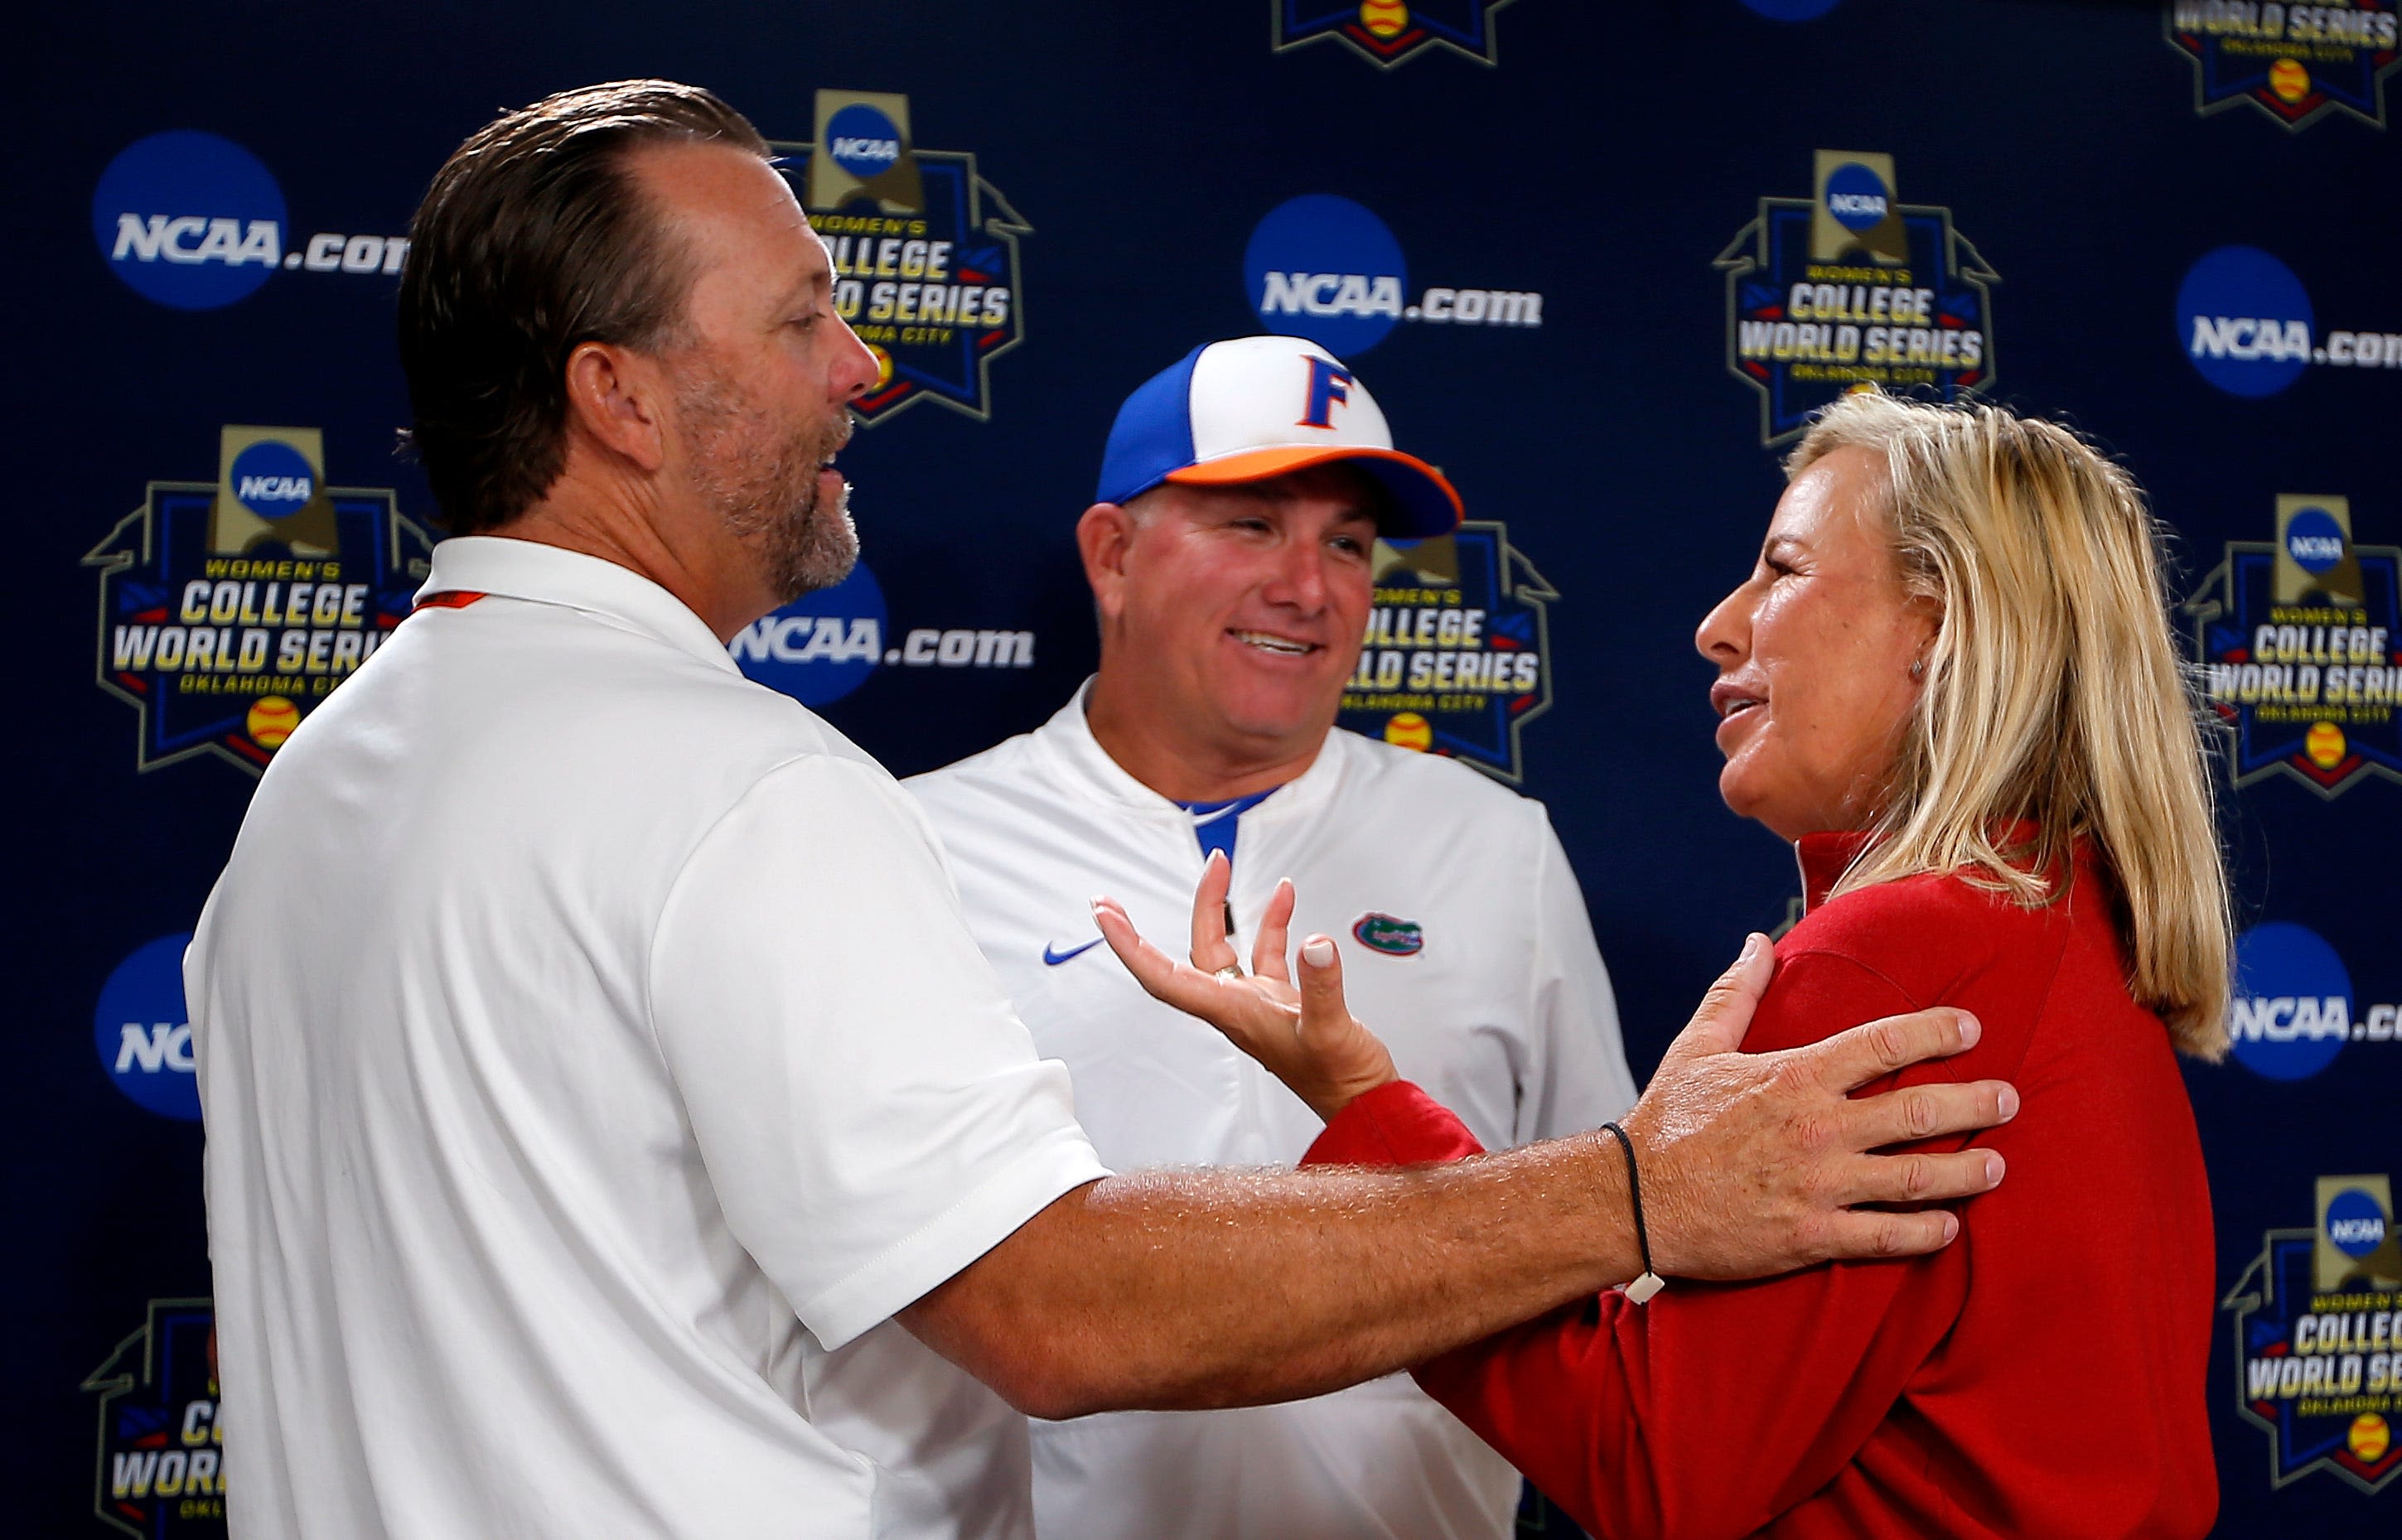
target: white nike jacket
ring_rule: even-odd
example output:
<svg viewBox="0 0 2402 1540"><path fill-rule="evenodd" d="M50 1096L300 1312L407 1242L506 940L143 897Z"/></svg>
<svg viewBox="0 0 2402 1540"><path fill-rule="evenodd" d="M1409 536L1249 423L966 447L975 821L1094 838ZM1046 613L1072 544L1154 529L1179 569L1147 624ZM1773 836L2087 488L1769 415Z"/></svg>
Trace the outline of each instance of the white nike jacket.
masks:
<svg viewBox="0 0 2402 1540"><path fill-rule="evenodd" d="M1621 1113L1636 1099L1608 978L1578 886L1543 808L1462 765L1335 730L1309 770L1238 817L1232 895L1241 954L1277 878L1291 876L1299 892L1292 940L1321 930L1339 942L1352 1010L1388 1043L1400 1072L1456 1111L1486 1146L1497 1148L1586 1129ZM1067 1062L1078 1116L1104 1162L1119 1172L1159 1166L1292 1164L1322 1126L1305 1106L1207 1024L1149 999L1097 938L1087 900L1116 896L1146 937L1180 955L1204 856L1193 814L1138 782L1107 755L1088 731L1082 691L1040 730L910 781L946 844L971 930L1008 989L1041 1053ZM1213 1411L1115 1413L1033 1425L1037 1527L1043 1540L1498 1540L1512 1533L1520 1481L1509 1464L1401 1374L1336 1394L1281 1406Z"/></svg>

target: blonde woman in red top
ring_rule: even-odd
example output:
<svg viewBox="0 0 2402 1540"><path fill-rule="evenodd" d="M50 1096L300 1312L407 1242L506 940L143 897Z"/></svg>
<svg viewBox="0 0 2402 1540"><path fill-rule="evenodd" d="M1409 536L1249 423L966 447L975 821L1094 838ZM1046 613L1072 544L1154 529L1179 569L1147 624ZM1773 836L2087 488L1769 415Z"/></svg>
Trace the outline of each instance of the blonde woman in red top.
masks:
<svg viewBox="0 0 2402 1540"><path fill-rule="evenodd" d="M1988 406L1939 407L1862 393L1829 408L1798 447L1755 570L1702 624L1727 805L1797 845L1808 913L1779 943L1744 1046L1760 1052L1811 1042L1860 1019L1948 1004L1972 1012L1982 1032L1973 1050L1880 1084L2004 1077L2023 1097L2015 1120L1973 1140L2008 1162L2009 1182L1965 1208L1959 1240L1925 1258L1829 1265L1756 1284L1676 1283L1643 1304L1616 1290L1422 1366L1418 1381L1604 1540L1640 1536L2202 1536L2217 1501L2203 1390L2213 1310L2211 1215L2201 1151L2174 1052L2219 1057L2229 977L2227 902L2200 732L2165 617L2157 530L2132 479L2065 430ZM1310 937L1293 986L1281 926L1263 930L1250 978L1234 976L1214 906L1197 906L1193 966L1169 963L1103 904L1105 932L1153 991L1212 1020L1331 1119L1310 1162L1410 1163L1477 1153L1458 1121L1394 1074L1374 1038L1344 1010L1333 943ZM1767 969L1756 942L1724 984L1755 989ZM1652 1233L1709 1217L1652 1213Z"/></svg>

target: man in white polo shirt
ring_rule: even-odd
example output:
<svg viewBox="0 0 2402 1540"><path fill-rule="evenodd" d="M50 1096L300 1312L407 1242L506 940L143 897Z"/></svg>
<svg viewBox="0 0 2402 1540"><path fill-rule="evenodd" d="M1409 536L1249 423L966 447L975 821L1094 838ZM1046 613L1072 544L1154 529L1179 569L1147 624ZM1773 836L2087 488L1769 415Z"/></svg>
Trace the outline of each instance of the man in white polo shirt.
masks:
<svg viewBox="0 0 2402 1540"><path fill-rule="evenodd" d="M946 845L970 926L1042 1052L1073 1073L1079 1119L1111 1167L1295 1163L1321 1126L1303 1102L1219 1035L1150 997L1095 937L1086 898L1116 896L1146 934L1179 936L1213 851L1231 862L1230 924L1249 933L1286 877L1299 893L1293 934L1325 931L1343 948L1348 998L1388 1043L1401 1074L1429 1089L1494 1149L1595 1127L1635 1103L1610 989L1578 886L1542 807L1454 761L1388 746L1332 726L1366 629L1374 541L1448 535L1460 519L1457 493L1436 469L1395 450L1385 417L1359 377L1313 341L1259 336L1201 346L1128 397L1110 433L1096 501L1077 528L1102 627L1099 670L1042 728L910 782ZM1033 1426L1036 1512L1043 1540L1235 1540L1285 1533L1322 1540L1498 1540L1512 1530L1521 1479L1508 1464L1404 1375L1300 1402L1210 1411L1112 1413Z"/></svg>
<svg viewBox="0 0 2402 1540"><path fill-rule="evenodd" d="M1725 1277L1944 1244L1957 1221L1842 1205L1982 1190L1995 1178L1978 1156L1865 1157L1899 1134L1995 1121L1998 1088L1926 1087L1853 1103L1844 1092L1897 1063L1961 1046L1956 1016L1928 1011L1787 1056L1729 1052L1765 977L1757 950L1727 974L1626 1126L1642 1172L1602 1138L1560 1140L1438 1170L1108 1176L1071 1113L1065 1072L1039 1057L962 925L932 832L889 775L796 703L742 680L723 645L748 623L845 571L856 548L834 458L876 362L834 312L828 257L747 121L693 87L641 80L564 93L489 124L441 168L413 225L398 313L420 453L450 525L417 612L283 747L255 795L185 967L202 1104L230 1533L246 1540L633 1536L1028 1540L1032 1522L1023 1420L1125 1407L1230 1405L1321 1393L1424 1358L1643 1271Z"/></svg>

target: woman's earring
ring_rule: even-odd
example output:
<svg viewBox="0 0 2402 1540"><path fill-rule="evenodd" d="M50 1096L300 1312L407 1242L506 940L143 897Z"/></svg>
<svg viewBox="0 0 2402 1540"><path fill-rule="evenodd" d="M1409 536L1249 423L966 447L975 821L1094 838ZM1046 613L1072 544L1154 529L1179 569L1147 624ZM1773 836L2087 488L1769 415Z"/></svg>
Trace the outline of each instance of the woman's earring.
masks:
<svg viewBox="0 0 2402 1540"><path fill-rule="evenodd" d="M1914 680L1923 680L1926 670L1926 658L1922 655L1913 661L1909 669L1910 676Z"/></svg>

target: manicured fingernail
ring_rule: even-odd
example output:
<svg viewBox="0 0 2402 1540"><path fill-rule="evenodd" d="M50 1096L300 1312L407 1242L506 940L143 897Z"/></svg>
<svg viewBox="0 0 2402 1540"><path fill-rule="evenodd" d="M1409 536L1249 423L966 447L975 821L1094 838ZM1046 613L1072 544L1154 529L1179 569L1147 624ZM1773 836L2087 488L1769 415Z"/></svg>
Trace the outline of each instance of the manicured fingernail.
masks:
<svg viewBox="0 0 2402 1540"><path fill-rule="evenodd" d="M1747 936L1738 961L1748 962L1754 959L1769 943L1767 939L1762 933L1751 932Z"/></svg>
<svg viewBox="0 0 2402 1540"><path fill-rule="evenodd" d="M1947 1212L1943 1216L1943 1242L1947 1244L1955 1238L1959 1230L1959 1222L1956 1217Z"/></svg>
<svg viewBox="0 0 2402 1540"><path fill-rule="evenodd" d="M1984 1169L1989 1187L1998 1185L2005 1174L2006 1162L1998 1153L1988 1151L1984 1162Z"/></svg>
<svg viewBox="0 0 2402 1540"><path fill-rule="evenodd" d="M1333 942L1329 939L1321 936L1313 938L1302 947L1302 956L1308 965L1317 968L1325 968L1332 965L1334 956Z"/></svg>
<svg viewBox="0 0 2402 1540"><path fill-rule="evenodd" d="M1972 1047L1981 1038L1981 1024L1974 1015L1962 1011L1958 1015L1958 1025L1963 1047Z"/></svg>
<svg viewBox="0 0 2402 1540"><path fill-rule="evenodd" d="M2022 1099L2014 1088L2005 1086L1997 1096L1997 1106L2001 1121L2008 1121L2015 1117L2020 1108Z"/></svg>

